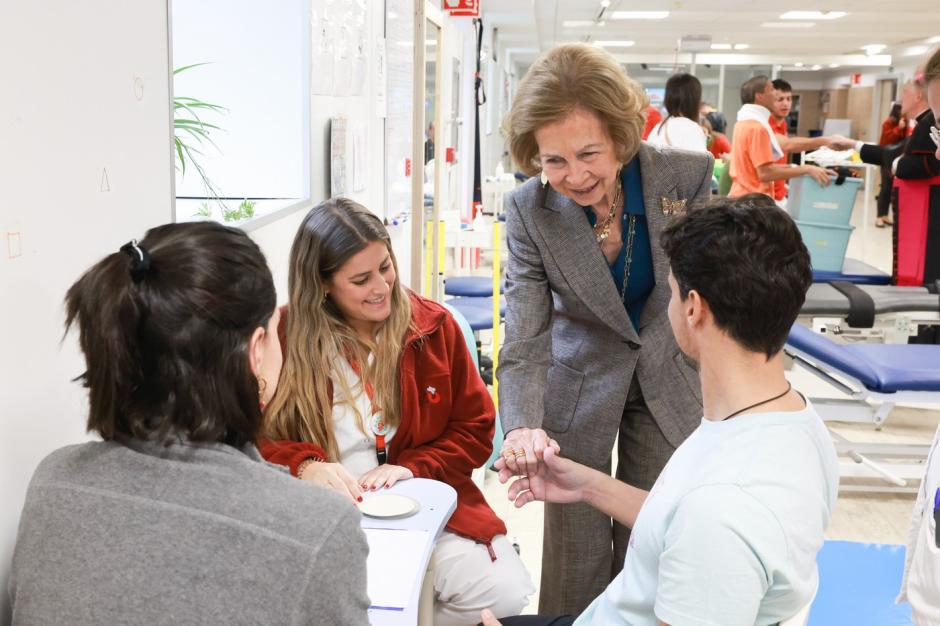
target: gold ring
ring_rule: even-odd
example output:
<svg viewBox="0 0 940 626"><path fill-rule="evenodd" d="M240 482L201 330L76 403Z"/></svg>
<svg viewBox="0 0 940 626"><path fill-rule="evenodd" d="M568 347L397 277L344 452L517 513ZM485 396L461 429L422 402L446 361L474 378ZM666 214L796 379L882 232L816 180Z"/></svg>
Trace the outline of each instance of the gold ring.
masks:
<svg viewBox="0 0 940 626"><path fill-rule="evenodd" d="M502 456L508 460L509 459L513 458L515 454L515 449L510 447L511 448L505 448L502 452Z"/></svg>
<svg viewBox="0 0 940 626"><path fill-rule="evenodd" d="M516 458L523 458L527 455L526 454L524 450L517 450L519 451L515 451L514 456Z"/></svg>

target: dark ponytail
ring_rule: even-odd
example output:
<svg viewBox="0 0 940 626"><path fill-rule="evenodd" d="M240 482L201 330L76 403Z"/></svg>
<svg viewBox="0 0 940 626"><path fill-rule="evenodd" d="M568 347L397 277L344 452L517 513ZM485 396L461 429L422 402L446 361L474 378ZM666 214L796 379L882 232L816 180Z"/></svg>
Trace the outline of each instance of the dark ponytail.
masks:
<svg viewBox="0 0 940 626"><path fill-rule="evenodd" d="M255 329L267 324L276 302L272 278L260 249L241 231L211 222L166 225L151 229L139 244L134 242L111 254L91 268L68 290L66 330L77 323L87 371L79 377L89 391L90 409L87 427L107 440L124 437L168 442L176 438L199 442L221 442L236 446L255 441L261 422L257 382L249 367L248 342Z"/></svg>

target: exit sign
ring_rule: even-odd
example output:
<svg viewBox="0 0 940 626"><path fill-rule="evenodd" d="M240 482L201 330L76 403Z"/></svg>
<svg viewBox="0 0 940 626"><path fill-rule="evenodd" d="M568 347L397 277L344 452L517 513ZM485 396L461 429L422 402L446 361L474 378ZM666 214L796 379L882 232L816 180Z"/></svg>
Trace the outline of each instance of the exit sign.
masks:
<svg viewBox="0 0 940 626"><path fill-rule="evenodd" d="M452 16L462 16L479 17L480 13L480 0L442 0L442 9Z"/></svg>

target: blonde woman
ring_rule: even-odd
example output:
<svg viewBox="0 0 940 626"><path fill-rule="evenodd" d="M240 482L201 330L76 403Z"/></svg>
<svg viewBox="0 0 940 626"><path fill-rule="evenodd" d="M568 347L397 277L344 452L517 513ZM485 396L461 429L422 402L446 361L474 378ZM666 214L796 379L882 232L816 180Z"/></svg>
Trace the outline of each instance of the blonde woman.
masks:
<svg viewBox="0 0 940 626"><path fill-rule="evenodd" d="M288 466L293 474L359 500L362 490L377 490L416 476L444 481L457 490L457 507L434 549L435 625L477 623L481 609L493 607L498 615L513 615L523 608L534 589L529 576L505 534L506 529L470 478L473 469L483 464L490 454L495 421L494 404L475 367L458 324L443 307L406 290L397 278L397 263L383 222L359 204L343 198L323 202L308 213L296 236L290 253L289 306L282 309L281 327L285 361L280 387L266 414L268 440L261 443L262 454L270 461Z"/></svg>
<svg viewBox="0 0 940 626"><path fill-rule="evenodd" d="M500 416L506 435L503 452L511 471L531 474L539 469L539 456L550 438L557 440L563 456L609 474L614 442L619 433L617 478L648 491L673 451L697 427L703 414L698 373L681 355L667 320L669 266L659 243L659 234L672 216L702 206L709 196L713 161L711 155L648 145L640 141L648 98L608 52L587 44L568 44L552 49L535 62L519 86L506 124L511 153L518 167L536 176L510 194L507 204L508 271L506 340L499 359ZM584 503L546 504L539 613L556 615L581 613L622 568L630 530ZM527 453L521 464L512 458L519 449Z"/></svg>

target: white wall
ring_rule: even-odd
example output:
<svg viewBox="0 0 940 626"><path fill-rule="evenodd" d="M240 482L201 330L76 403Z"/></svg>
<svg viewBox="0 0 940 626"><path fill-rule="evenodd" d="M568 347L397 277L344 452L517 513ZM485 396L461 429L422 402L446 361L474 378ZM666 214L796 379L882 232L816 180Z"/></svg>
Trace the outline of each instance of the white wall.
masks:
<svg viewBox="0 0 940 626"><path fill-rule="evenodd" d="M507 73L518 72L511 64L511 55L505 46L499 42L497 33L490 27L485 27L484 38L484 46L491 52L484 60L482 70L487 99L487 103L481 110L481 157L483 179L494 174L497 163L503 159L503 154L507 149L506 139L500 129L506 115L510 108L512 102L506 102L504 96L504 82L507 78ZM506 171L514 171L507 157L505 164ZM524 74L518 74L514 79L518 82Z"/></svg>
<svg viewBox="0 0 940 626"><path fill-rule="evenodd" d="M83 363L73 335L60 344L64 318L62 300L69 285L91 264L153 226L172 220L173 162L169 85L168 16L166 0L140 0L131 4L114 0L91 0L81 3L51 0L41 3L4 3L0 9L0 64L5 80L4 98L0 99L0 169L5 195L0 214L0 321L8 331L0 367L0 542L0 624L9 623L7 583L16 529L28 481L39 461L55 448L87 440L84 425L87 414L86 394L72 379L83 371ZM329 117L342 115L366 127L367 189L347 194L381 215L384 211L384 121L376 114L374 80L369 80L367 94L343 97L317 96L311 97L309 178L311 199L301 209L272 222L255 226L251 233L269 259L281 302L287 298L287 256L294 233L309 206L329 196ZM369 42L384 34L384 3L368 2ZM10 250L7 233L18 233L22 254L17 246ZM407 256L408 240L395 243ZM370 55L369 76L374 72L374 55ZM103 170L107 169L107 183L102 187Z"/></svg>
<svg viewBox="0 0 940 626"><path fill-rule="evenodd" d="M171 220L172 163L168 84L167 13L165 0L92 0L85 2L49 0L42 2L7 2L0 4L0 66L4 80L4 95L0 102L0 173L4 194L0 219L0 324L6 331L0 368L0 606L0 624L9 623L7 584L14 539L27 483L39 461L56 447L85 440L86 399L82 388L70 380L84 371L74 335L61 342L64 317L62 302L67 287L91 264L152 226ZM12 260L8 241L10 232L19 233L23 253ZM102 192L103 171L107 169L107 184Z"/></svg>

